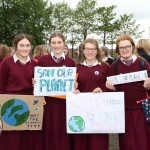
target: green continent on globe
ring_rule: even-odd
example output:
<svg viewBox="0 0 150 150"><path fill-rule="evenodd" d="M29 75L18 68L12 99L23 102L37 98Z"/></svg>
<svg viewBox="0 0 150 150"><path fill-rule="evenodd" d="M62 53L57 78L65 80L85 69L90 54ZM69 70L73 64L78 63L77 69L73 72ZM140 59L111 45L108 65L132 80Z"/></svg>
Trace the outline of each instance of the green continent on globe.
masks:
<svg viewBox="0 0 150 150"><path fill-rule="evenodd" d="M16 124L13 126L18 126L24 123L27 119L29 115L30 111L27 111L22 114L20 116L19 114L15 114L14 116L16 120Z"/></svg>
<svg viewBox="0 0 150 150"><path fill-rule="evenodd" d="M83 119L82 118L78 116L74 116L75 120L78 120L75 122L78 126L80 130L81 129L83 125Z"/></svg>
<svg viewBox="0 0 150 150"><path fill-rule="evenodd" d="M14 106L11 110L11 112L8 117L11 117L13 114L14 113L19 110L23 110L23 105L17 105L19 106Z"/></svg>
<svg viewBox="0 0 150 150"><path fill-rule="evenodd" d="M15 102L15 99L10 99L12 100L6 101L8 102L4 104L1 110L1 116L2 116L6 113L7 109L11 107L11 105L12 107Z"/></svg>
<svg viewBox="0 0 150 150"><path fill-rule="evenodd" d="M76 132L76 130L74 130L73 126L69 126L70 130L74 132ZM69 121L72 121L72 117L71 120Z"/></svg>

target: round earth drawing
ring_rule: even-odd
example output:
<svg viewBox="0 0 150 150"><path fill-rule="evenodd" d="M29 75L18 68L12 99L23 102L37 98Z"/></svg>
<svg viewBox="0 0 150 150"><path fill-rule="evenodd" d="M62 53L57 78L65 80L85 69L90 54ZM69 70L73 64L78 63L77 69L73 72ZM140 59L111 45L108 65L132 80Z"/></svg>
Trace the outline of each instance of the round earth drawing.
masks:
<svg viewBox="0 0 150 150"><path fill-rule="evenodd" d="M84 130L85 126L85 121L79 116L74 116L70 118L68 124L71 131L76 132L80 132Z"/></svg>
<svg viewBox="0 0 150 150"><path fill-rule="evenodd" d="M28 118L30 113L28 105L23 101L19 99L11 99L9 100L3 104L2 108L1 109L1 116L3 121L7 124L11 126L18 126L23 124Z"/></svg>

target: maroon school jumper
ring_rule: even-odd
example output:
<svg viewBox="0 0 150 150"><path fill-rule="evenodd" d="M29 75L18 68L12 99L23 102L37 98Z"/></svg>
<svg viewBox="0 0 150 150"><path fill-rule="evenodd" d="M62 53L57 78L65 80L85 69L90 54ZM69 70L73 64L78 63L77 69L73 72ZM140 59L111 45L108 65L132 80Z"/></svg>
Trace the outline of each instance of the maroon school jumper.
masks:
<svg viewBox="0 0 150 150"><path fill-rule="evenodd" d="M47 103L44 107L43 129L43 150L70 150L71 145L70 140L70 135L66 133L66 100L57 98L49 97L45 97L45 99ZM75 65L74 60L70 58L67 56L65 56L65 60L60 61L62 62L57 63L54 61L50 54L49 55L45 55L40 57L38 61L38 66L45 67L59 67L63 66L70 67L75 67Z"/></svg>
<svg viewBox="0 0 150 150"><path fill-rule="evenodd" d="M125 133L123 134L119 134L119 138L120 150L150 150L150 126L147 122L144 115L144 111L141 103L137 104L136 101L139 100L146 98L146 91L144 87L143 86L143 81L138 81L140 82L134 82L130 83L122 84L115 86L116 87L116 91L121 91L125 92ZM118 74L122 74L134 72L141 71L140 66L140 60L138 57L135 62L130 66L126 66L120 59L118 62ZM112 64L112 65L109 72L109 76L116 75L114 68L114 64ZM149 78L150 76L150 67L148 63L146 62L145 66L148 73Z"/></svg>
<svg viewBox="0 0 150 150"><path fill-rule="evenodd" d="M32 79L33 77L35 64L36 64L34 60L31 60L31 62L28 62L24 65L22 65L18 60L15 64L13 57L14 56L11 56L4 59L3 60L1 64L0 73L0 94L11 94L28 95L32 95L33 93ZM42 150L41 131L3 131L1 136L0 137L0 149L3 150Z"/></svg>
<svg viewBox="0 0 150 150"><path fill-rule="evenodd" d="M79 64L77 65L78 81L78 88L80 91L81 92L93 92L94 89L98 87L100 87L101 88L103 92L107 92L108 90L105 86L107 73L108 73L109 66L105 64L99 65L94 66L90 67ZM74 150L108 150L109 141L108 136L108 134L75 134L74 136L73 134L74 144Z"/></svg>

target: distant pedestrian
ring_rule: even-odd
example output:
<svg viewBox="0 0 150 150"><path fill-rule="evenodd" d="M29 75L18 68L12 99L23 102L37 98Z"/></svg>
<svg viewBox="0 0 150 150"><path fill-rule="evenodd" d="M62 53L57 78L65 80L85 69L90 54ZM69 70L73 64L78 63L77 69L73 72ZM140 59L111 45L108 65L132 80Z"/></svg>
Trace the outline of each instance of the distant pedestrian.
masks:
<svg viewBox="0 0 150 150"><path fill-rule="evenodd" d="M136 47L136 48L138 55L140 55L142 57L150 64L150 55L149 57L150 53L150 42L146 39L141 39L137 42Z"/></svg>
<svg viewBox="0 0 150 150"><path fill-rule="evenodd" d="M10 52L8 47L5 45L1 44L0 47L0 65L2 61L2 60L7 57L10 56Z"/></svg>
<svg viewBox="0 0 150 150"><path fill-rule="evenodd" d="M108 53L108 48L105 46L103 46L99 48L100 52L101 52L102 60L102 61L107 62L110 66L113 62L115 60L111 57L110 56Z"/></svg>
<svg viewBox="0 0 150 150"><path fill-rule="evenodd" d="M69 49L67 45L65 45L64 50L65 51L63 51L65 55L70 57L70 53Z"/></svg>
<svg viewBox="0 0 150 150"><path fill-rule="evenodd" d="M34 50L33 57L33 58L37 63L38 61L38 59L42 56L47 54L45 50L45 48L43 48L43 45L38 45L40 46L36 46Z"/></svg>

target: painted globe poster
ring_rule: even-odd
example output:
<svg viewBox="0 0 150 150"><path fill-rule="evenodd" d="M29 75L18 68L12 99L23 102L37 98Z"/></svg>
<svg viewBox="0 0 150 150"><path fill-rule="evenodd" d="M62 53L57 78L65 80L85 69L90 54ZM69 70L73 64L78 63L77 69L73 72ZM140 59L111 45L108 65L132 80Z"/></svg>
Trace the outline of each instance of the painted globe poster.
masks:
<svg viewBox="0 0 150 150"><path fill-rule="evenodd" d="M3 121L7 124L11 126L19 126L23 124L28 118L30 113L28 105L23 101L19 99L11 99L7 101L3 104L3 105L1 109L1 116Z"/></svg>
<svg viewBox="0 0 150 150"><path fill-rule="evenodd" d="M83 119L79 116L74 116L72 117L71 117L68 124L71 131L76 132L82 132L83 131L85 127L85 123Z"/></svg>

